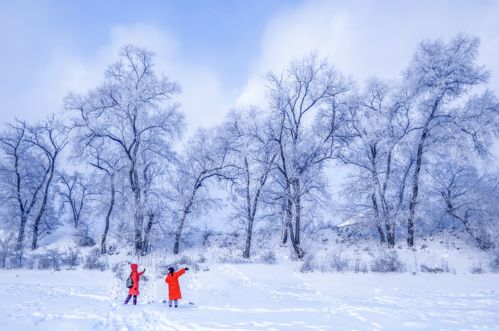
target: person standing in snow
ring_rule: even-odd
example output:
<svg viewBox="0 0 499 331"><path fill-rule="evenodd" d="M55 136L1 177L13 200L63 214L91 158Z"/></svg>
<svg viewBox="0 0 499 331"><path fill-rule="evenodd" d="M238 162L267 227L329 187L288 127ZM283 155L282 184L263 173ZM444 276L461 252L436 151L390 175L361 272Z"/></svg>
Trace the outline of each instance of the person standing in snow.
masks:
<svg viewBox="0 0 499 331"><path fill-rule="evenodd" d="M183 268L176 272L175 271L173 267L169 267L169 272L166 278L165 277L165 281L168 285L169 295L169 307L172 307L172 303L173 301L176 309L178 306L178 300L182 298L181 295L180 287L178 279L179 277L189 270L189 268Z"/></svg>
<svg viewBox="0 0 499 331"><path fill-rule="evenodd" d="M145 272L145 267L142 272L138 272L138 265L134 263L132 264L131 265L131 271L130 278L131 278L133 282L132 287L129 288L129 293L127 297L124 302L125 306L128 303L132 296L133 296L133 305L137 305L137 297L139 294L139 286L140 278Z"/></svg>

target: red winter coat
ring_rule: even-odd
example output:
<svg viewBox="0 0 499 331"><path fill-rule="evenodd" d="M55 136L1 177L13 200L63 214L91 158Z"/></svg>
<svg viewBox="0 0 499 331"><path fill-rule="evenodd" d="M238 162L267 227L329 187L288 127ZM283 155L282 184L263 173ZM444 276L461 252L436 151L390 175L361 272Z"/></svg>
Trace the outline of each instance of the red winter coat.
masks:
<svg viewBox="0 0 499 331"><path fill-rule="evenodd" d="M185 273L185 269L181 269L177 272L173 272L173 277L171 273L169 273L165 279L165 281L168 285L169 291L169 300L177 300L182 298L178 278Z"/></svg>
<svg viewBox="0 0 499 331"><path fill-rule="evenodd" d="M144 274L144 270L143 272L137 272L138 266L137 264L131 264L131 277L133 281L133 285L130 289L129 287L129 295L139 295L139 286L140 276Z"/></svg>

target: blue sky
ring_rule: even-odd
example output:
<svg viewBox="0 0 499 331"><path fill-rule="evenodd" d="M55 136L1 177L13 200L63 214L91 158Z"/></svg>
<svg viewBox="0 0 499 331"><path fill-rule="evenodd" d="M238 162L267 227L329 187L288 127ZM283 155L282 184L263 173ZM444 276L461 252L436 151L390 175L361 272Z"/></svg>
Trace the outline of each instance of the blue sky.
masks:
<svg viewBox="0 0 499 331"><path fill-rule="evenodd" d="M448 38L460 32L478 35L482 41L480 61L492 71L491 87L499 94L499 63L496 59L499 52L499 1L442 1L361 1L235 0L197 1L191 0L179 1L14 1L0 0L0 112L3 122L10 121L15 117L38 120L50 113L59 111L65 94L70 91L83 92L99 84L106 66L114 61L121 46L129 42L148 47L157 53L157 69L183 85L183 93L179 98L191 127L214 124L221 120L228 108L262 102L264 98L262 76L269 70L278 70L291 59L315 51L327 58L344 73L361 82L373 75L394 79L410 60L410 56L419 41L430 38Z"/></svg>

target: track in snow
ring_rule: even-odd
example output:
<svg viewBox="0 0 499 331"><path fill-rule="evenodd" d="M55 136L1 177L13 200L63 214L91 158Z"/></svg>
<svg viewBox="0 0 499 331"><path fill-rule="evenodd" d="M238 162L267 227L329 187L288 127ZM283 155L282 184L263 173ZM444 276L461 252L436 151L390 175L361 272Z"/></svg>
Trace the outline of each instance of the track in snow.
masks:
<svg viewBox="0 0 499 331"><path fill-rule="evenodd" d="M166 286L161 279L141 284L141 295L137 306L121 304L127 292L122 284L115 281L110 273L79 271L46 272L13 270L0 272L0 329L5 330L149 330L399 330L495 330L499 324L499 275L462 275L356 274L304 274L293 272L288 265L215 265L210 272L190 273L180 279L185 300L178 310L160 302L166 297ZM187 305L188 301L196 302L195 306Z"/></svg>

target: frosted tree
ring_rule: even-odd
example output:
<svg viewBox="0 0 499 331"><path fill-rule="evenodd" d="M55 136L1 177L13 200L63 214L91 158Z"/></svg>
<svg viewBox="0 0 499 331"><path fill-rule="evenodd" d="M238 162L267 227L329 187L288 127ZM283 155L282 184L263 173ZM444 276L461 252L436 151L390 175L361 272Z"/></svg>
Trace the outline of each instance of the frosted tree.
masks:
<svg viewBox="0 0 499 331"><path fill-rule="evenodd" d="M341 111L336 107L342 97L348 90L349 86L335 70L325 62L319 62L315 56L311 55L299 61L295 61L281 74L269 73L268 78L268 92L269 107L272 114L270 125L271 142L279 154L274 163L279 174L275 178L275 184L282 187L282 204L285 214L285 223L283 229L283 242L287 241L288 235L295 253L300 259L305 255L300 243L300 237L302 229L302 197L310 194L313 189L323 187L323 182L318 185L315 179L319 179L324 162L333 157L335 148L341 139L337 132L342 122ZM312 128L314 115L321 117L320 127L316 132Z"/></svg>
<svg viewBox="0 0 499 331"><path fill-rule="evenodd" d="M76 172L71 175L62 172L58 175L61 188L59 195L60 194L62 198L64 208L68 208L70 212L73 225L76 230L78 228L82 219L82 214L88 211L88 202L92 194L89 185L81 173Z"/></svg>
<svg viewBox="0 0 499 331"><path fill-rule="evenodd" d="M227 180L231 179L226 171L227 167L233 166L230 157L230 145L228 140L222 135L215 133L216 129L209 130L203 129L199 129L184 148L184 152L179 158L174 177L170 180L173 186L171 198L174 202L174 210L176 226L173 253L178 255L182 236L188 216L193 213L198 214L205 210L213 205L214 200L210 198L207 184L210 179Z"/></svg>
<svg viewBox="0 0 499 331"><path fill-rule="evenodd" d="M116 202L116 184L117 178L123 178L123 171L126 166L126 160L120 158L120 153L116 151L116 146L93 144L76 144L76 153L84 160L96 170L98 176L102 178L96 188L101 196L107 196L102 200L106 210L105 214L104 229L101 238L101 254L107 254L107 242L108 234L110 229L111 221Z"/></svg>
<svg viewBox="0 0 499 331"><path fill-rule="evenodd" d="M144 177L151 165L174 160L175 154L171 149L172 144L179 137L184 127L183 117L171 99L179 90L179 86L162 76L158 78L153 69L153 55L146 50L132 46L125 46L121 52L119 61L109 67L105 73L105 81L101 86L85 95L71 95L66 98L66 108L75 111L79 116L75 121L75 125L84 137L81 141L85 145L94 144L113 145L126 162L128 182L134 201L133 227L135 252L145 254L147 247L145 232L149 227L149 222L145 222L147 210L146 202L147 198L144 194L149 178Z"/></svg>
<svg viewBox="0 0 499 331"><path fill-rule="evenodd" d="M15 216L18 220L17 240L15 249L17 254L16 263L20 267L23 252L27 225L34 212L35 205L37 204L48 175L48 171L40 161L39 156L25 138L28 133L26 122L17 121L16 123L9 125L8 129L2 135L0 139L0 145L2 149L2 190L8 201L17 205L17 210L13 208L15 211Z"/></svg>
<svg viewBox="0 0 499 331"><path fill-rule="evenodd" d="M40 223L46 211L51 188L53 184L53 180L57 165L57 161L62 151L68 143L68 129L52 117L45 122L29 128L29 133L25 138L28 143L41 151L43 160L44 158L46 179L41 192L41 202L38 208L38 211L33 222L32 229L32 251L38 247L38 239Z"/></svg>
<svg viewBox="0 0 499 331"><path fill-rule="evenodd" d="M2 229L0 229L0 268L6 268L7 263L7 259L13 252L15 248L15 237L14 232L8 231L6 231Z"/></svg>
<svg viewBox="0 0 499 331"><path fill-rule="evenodd" d="M497 118L497 105L490 92L486 91L480 96L472 96L473 99L478 98L481 102L466 102L475 87L483 87L487 82L489 74L477 62L479 40L475 38L459 35L448 42L440 41L428 41L420 44L408 69L405 74L405 83L414 101L414 113L415 127L419 128L414 144L415 164L412 176L412 184L407 225L407 242L409 246L414 246L414 227L421 181L420 176L427 155L437 144L449 144L456 141L458 137L472 141L475 149L481 153L486 152L487 144L488 128L480 125L489 123L483 119L490 119L494 113Z"/></svg>
<svg viewBox="0 0 499 331"><path fill-rule="evenodd" d="M406 94L389 85L378 80L371 80L362 94L351 98L348 108L348 130L352 138L349 143L339 154L342 161L355 168L352 184L348 189L353 199L348 201L354 214L369 218L374 219L381 243L386 243L392 248L395 244L395 231L396 221L403 208L409 171L413 163L413 159L404 147L404 138L408 137L413 130L409 116L410 104ZM358 205L351 204L355 197L361 197L365 202Z"/></svg>
<svg viewBox="0 0 499 331"><path fill-rule="evenodd" d="M243 252L243 258L250 258L254 224L262 202L262 197L265 193L265 188L271 172L274 168L274 162L278 153L269 141L269 136L265 126L265 116L262 112L255 109L250 109L246 111L235 111L229 114L227 119L222 128L222 134L226 136L230 142L233 166L228 169L230 173L230 191L236 212L235 218L244 220L245 230L245 244Z"/></svg>
<svg viewBox="0 0 499 331"><path fill-rule="evenodd" d="M56 163L61 152L67 143L67 130L52 118L35 126L30 126L23 122L19 121L9 126L9 130L0 138L0 144L4 153L7 157L2 169L4 182L10 201L15 201L18 207L16 214L19 218L19 224L16 248L18 255L17 264L20 265L23 251L27 224L30 218L32 219L31 228L32 243L31 247L34 251L38 246L38 239L40 224L44 218L52 188L52 182L56 168Z"/></svg>
<svg viewBox="0 0 499 331"><path fill-rule="evenodd" d="M496 243L495 239L499 233L499 207L497 204L499 197L499 183L497 177L486 175L480 175L476 168L471 165L467 165L460 160L445 157L434 163L431 171L432 185L431 183L432 191L441 202L442 209L447 217L461 224L472 239L481 249L485 250L493 248Z"/></svg>

